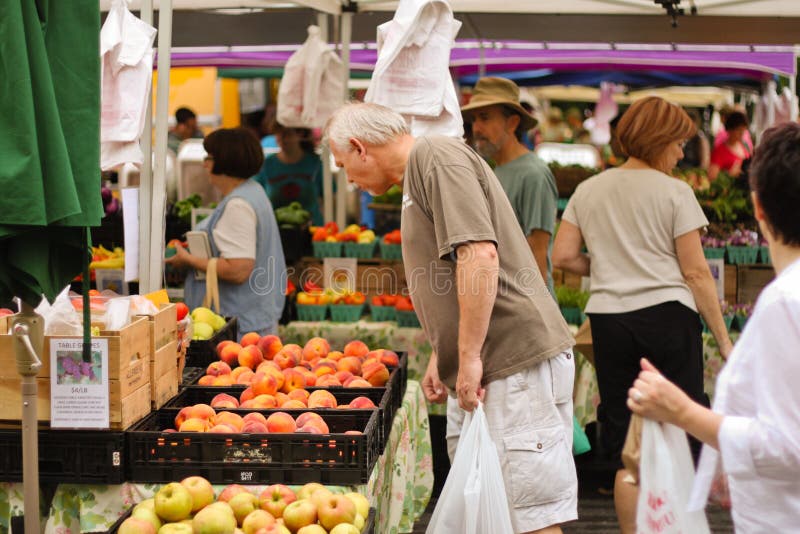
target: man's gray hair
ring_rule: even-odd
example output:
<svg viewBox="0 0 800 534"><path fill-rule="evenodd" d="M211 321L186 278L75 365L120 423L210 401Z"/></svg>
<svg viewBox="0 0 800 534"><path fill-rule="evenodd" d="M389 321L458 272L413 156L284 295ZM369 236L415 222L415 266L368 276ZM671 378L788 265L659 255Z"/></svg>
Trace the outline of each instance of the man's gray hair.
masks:
<svg viewBox="0 0 800 534"><path fill-rule="evenodd" d="M385 145L397 137L410 133L409 127L401 115L382 105L370 103L349 103L334 112L327 122L324 131L324 141L342 151L350 151L354 148L350 144L349 139L354 138L366 143L377 146Z"/></svg>

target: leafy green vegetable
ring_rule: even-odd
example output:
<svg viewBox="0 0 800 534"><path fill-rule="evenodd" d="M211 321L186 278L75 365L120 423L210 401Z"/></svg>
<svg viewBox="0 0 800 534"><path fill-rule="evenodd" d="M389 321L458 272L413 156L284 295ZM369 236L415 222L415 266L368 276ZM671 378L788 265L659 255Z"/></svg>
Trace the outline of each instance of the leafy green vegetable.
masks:
<svg viewBox="0 0 800 534"><path fill-rule="evenodd" d="M560 307L568 308L571 307L576 307L584 310L590 295L588 292L582 291L565 286L557 286L555 290L557 301Z"/></svg>

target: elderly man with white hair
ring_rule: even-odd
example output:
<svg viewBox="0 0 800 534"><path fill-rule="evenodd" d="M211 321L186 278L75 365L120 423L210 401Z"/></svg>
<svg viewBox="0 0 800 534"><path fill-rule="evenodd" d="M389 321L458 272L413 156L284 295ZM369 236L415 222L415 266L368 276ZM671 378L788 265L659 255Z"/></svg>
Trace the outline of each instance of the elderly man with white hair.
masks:
<svg viewBox="0 0 800 534"><path fill-rule="evenodd" d="M377 196L396 184L403 187L401 228L403 259L411 296L423 328L434 349L422 386L429 401L444 402L450 390L464 410L472 411L482 400L490 430L499 454L515 533L559 533L561 523L577 518L577 479L572 453L572 392L574 373L573 338L543 280L538 267L502 187L489 166L461 140L437 136L413 138L401 115L376 104L351 104L339 109L330 119L324 133L338 165L346 170L349 181Z"/></svg>

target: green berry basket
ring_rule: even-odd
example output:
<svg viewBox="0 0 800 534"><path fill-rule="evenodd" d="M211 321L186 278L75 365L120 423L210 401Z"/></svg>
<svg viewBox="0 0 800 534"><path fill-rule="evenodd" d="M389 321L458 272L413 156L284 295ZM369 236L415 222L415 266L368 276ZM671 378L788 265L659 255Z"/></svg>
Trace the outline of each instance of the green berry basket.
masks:
<svg viewBox="0 0 800 534"><path fill-rule="evenodd" d="M396 310L396 319L399 327L420 327L420 323L415 311Z"/></svg>
<svg viewBox="0 0 800 534"><path fill-rule="evenodd" d="M725 325L728 331L732 331L731 330L733 326L733 321L735 316L732 314L724 314L723 317Z"/></svg>
<svg viewBox="0 0 800 534"><path fill-rule="evenodd" d="M731 264L738 265L753 264L757 262L759 251L759 247L745 246L729 246L726 247L728 262Z"/></svg>
<svg viewBox="0 0 800 534"><path fill-rule="evenodd" d="M703 250L705 258L710 259L724 259L726 249L723 247L704 247Z"/></svg>
<svg viewBox="0 0 800 534"><path fill-rule="evenodd" d="M296 304L297 313L299 321L321 321L325 320L327 313L328 305L320 305Z"/></svg>
<svg viewBox="0 0 800 534"><path fill-rule="evenodd" d="M332 242L318 241L312 243L314 257L320 258L331 257L342 257L342 243L338 242Z"/></svg>
<svg viewBox="0 0 800 534"><path fill-rule="evenodd" d="M583 323L584 317L582 310L578 307L561 307L560 309L562 314L564 318L568 324L580 325Z"/></svg>
<svg viewBox="0 0 800 534"><path fill-rule="evenodd" d="M768 246L760 246L759 249L759 255L761 263L766 264L771 264L771 260L769 248Z"/></svg>
<svg viewBox="0 0 800 534"><path fill-rule="evenodd" d="M380 306L370 305L370 311L372 320L380 322L383 321L396 321L396 309L392 306Z"/></svg>
<svg viewBox="0 0 800 534"><path fill-rule="evenodd" d="M748 320L748 317L737 315L735 318L735 327L739 332L743 331Z"/></svg>
<svg viewBox="0 0 800 534"><path fill-rule="evenodd" d="M344 257L351 258L368 259L374 256L376 246L376 242L374 241L370 243L362 243L344 242Z"/></svg>
<svg viewBox="0 0 800 534"><path fill-rule="evenodd" d="M396 244L388 244L381 240L380 243L380 254L382 259L389 260L402 260L402 245Z"/></svg>
<svg viewBox="0 0 800 534"><path fill-rule="evenodd" d="M355 322L359 320L363 312L364 306L363 304L354 305L342 304L335 304L330 305L331 319L334 322Z"/></svg>

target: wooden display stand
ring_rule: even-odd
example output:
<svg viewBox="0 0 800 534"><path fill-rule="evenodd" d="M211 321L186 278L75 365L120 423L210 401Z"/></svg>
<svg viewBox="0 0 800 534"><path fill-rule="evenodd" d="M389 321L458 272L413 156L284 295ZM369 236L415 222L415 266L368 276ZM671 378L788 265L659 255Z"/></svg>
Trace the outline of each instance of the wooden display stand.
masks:
<svg viewBox="0 0 800 534"><path fill-rule="evenodd" d="M172 304L163 304L155 315L142 317L146 318L149 324L150 357L149 361L151 396L152 409L158 409L177 394L180 380L181 356L178 350L176 306Z"/></svg>

